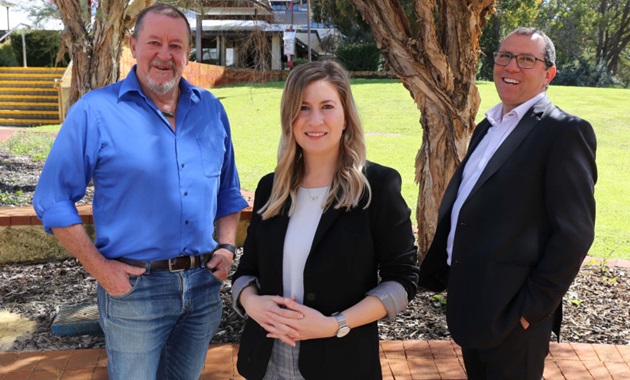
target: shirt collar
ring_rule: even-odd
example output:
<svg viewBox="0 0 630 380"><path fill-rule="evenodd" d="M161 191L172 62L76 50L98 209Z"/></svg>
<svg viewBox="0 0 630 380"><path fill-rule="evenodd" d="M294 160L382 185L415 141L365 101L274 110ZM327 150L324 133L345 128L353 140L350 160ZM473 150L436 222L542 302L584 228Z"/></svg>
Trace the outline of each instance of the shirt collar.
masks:
<svg viewBox="0 0 630 380"><path fill-rule="evenodd" d="M545 92L541 92L532 98L518 106L511 111L507 115L513 112L519 121L529 109L535 104L547 95ZM485 115L488 120L492 125L496 125L502 122L504 115L502 115L503 103L501 102L493 107L487 111Z"/></svg>
<svg viewBox="0 0 630 380"><path fill-rule="evenodd" d="M151 101L144 93L139 83L136 73L136 64L131 69L126 78L124 78L118 94L118 99L120 100L128 94L135 93L139 94L148 101ZM194 103L199 103L201 91L196 87L190 84L186 79L182 77L179 84L180 92L180 96L189 96L191 101Z"/></svg>

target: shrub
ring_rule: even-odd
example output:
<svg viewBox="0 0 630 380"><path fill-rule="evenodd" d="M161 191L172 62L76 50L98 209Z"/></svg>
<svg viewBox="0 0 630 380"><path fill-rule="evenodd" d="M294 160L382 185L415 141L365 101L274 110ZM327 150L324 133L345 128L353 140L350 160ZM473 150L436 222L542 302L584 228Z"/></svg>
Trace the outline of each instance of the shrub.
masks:
<svg viewBox="0 0 630 380"><path fill-rule="evenodd" d="M306 58L298 58L294 57L292 61L293 63L293 67L297 67L297 66L308 62L308 59Z"/></svg>
<svg viewBox="0 0 630 380"><path fill-rule="evenodd" d="M614 77L607 69L604 65L596 65L580 58L575 60L563 63L558 65L558 71L552 83L556 85L576 86L597 87L623 87L623 83L621 83L619 79Z"/></svg>
<svg viewBox="0 0 630 380"><path fill-rule="evenodd" d="M379 49L375 43L366 43L356 44L352 43L342 45L337 48L336 55L337 60L344 65L347 70L352 71L378 71L383 59Z"/></svg>
<svg viewBox="0 0 630 380"><path fill-rule="evenodd" d="M32 30L25 34L27 65L34 67L53 67L58 66L55 61L59 49L61 45L61 31ZM15 56L18 62L22 62L23 58L22 39L21 33L17 32L10 35L11 43ZM67 53L60 65L65 67L69 61Z"/></svg>
<svg viewBox="0 0 630 380"><path fill-rule="evenodd" d="M18 64L14 53L10 43L3 43L0 47L0 66L6 67L7 66L18 66Z"/></svg>

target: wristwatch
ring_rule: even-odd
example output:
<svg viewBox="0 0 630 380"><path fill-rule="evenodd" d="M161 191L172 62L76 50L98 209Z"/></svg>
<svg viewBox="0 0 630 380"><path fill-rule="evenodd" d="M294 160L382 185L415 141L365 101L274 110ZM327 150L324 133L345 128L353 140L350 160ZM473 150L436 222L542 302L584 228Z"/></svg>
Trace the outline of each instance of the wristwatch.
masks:
<svg viewBox="0 0 630 380"><path fill-rule="evenodd" d="M228 244L219 244L215 247L214 251L215 251L219 249L225 249L231 252L233 255L232 259L234 259L236 256L236 248L234 245Z"/></svg>
<svg viewBox="0 0 630 380"><path fill-rule="evenodd" d="M343 314L342 314L338 312L331 315L335 317L338 323L339 327L336 333L336 337L341 338L347 335L350 331L351 330L347 323L346 319L344 318Z"/></svg>

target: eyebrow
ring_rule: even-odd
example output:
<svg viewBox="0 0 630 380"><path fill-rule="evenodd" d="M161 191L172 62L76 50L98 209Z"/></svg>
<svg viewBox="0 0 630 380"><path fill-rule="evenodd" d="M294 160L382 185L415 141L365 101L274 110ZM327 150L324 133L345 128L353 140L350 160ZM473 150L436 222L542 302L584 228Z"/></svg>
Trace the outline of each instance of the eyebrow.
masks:
<svg viewBox="0 0 630 380"><path fill-rule="evenodd" d="M336 104L337 102L331 99L326 99L320 102L319 103L319 104L326 103L334 103ZM302 103L310 104L312 104L304 100L302 100Z"/></svg>
<svg viewBox="0 0 630 380"><path fill-rule="evenodd" d="M160 36L154 35L151 35L147 36L148 41L149 40L159 40L161 41L165 39L165 38ZM174 42L183 43L183 40L179 38L173 38L175 39L170 39L169 42L172 43Z"/></svg>

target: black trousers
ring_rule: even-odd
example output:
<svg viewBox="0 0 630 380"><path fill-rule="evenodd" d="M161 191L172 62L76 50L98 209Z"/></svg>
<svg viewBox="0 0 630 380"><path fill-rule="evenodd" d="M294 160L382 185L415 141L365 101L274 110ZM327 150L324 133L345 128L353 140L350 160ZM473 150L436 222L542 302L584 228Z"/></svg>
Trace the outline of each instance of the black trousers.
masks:
<svg viewBox="0 0 630 380"><path fill-rule="evenodd" d="M463 359L469 380L540 380L543 375L545 359L548 353L552 327L553 318L549 317L534 325L530 325L526 331L519 322L515 328L499 346L484 350L462 348Z"/></svg>

